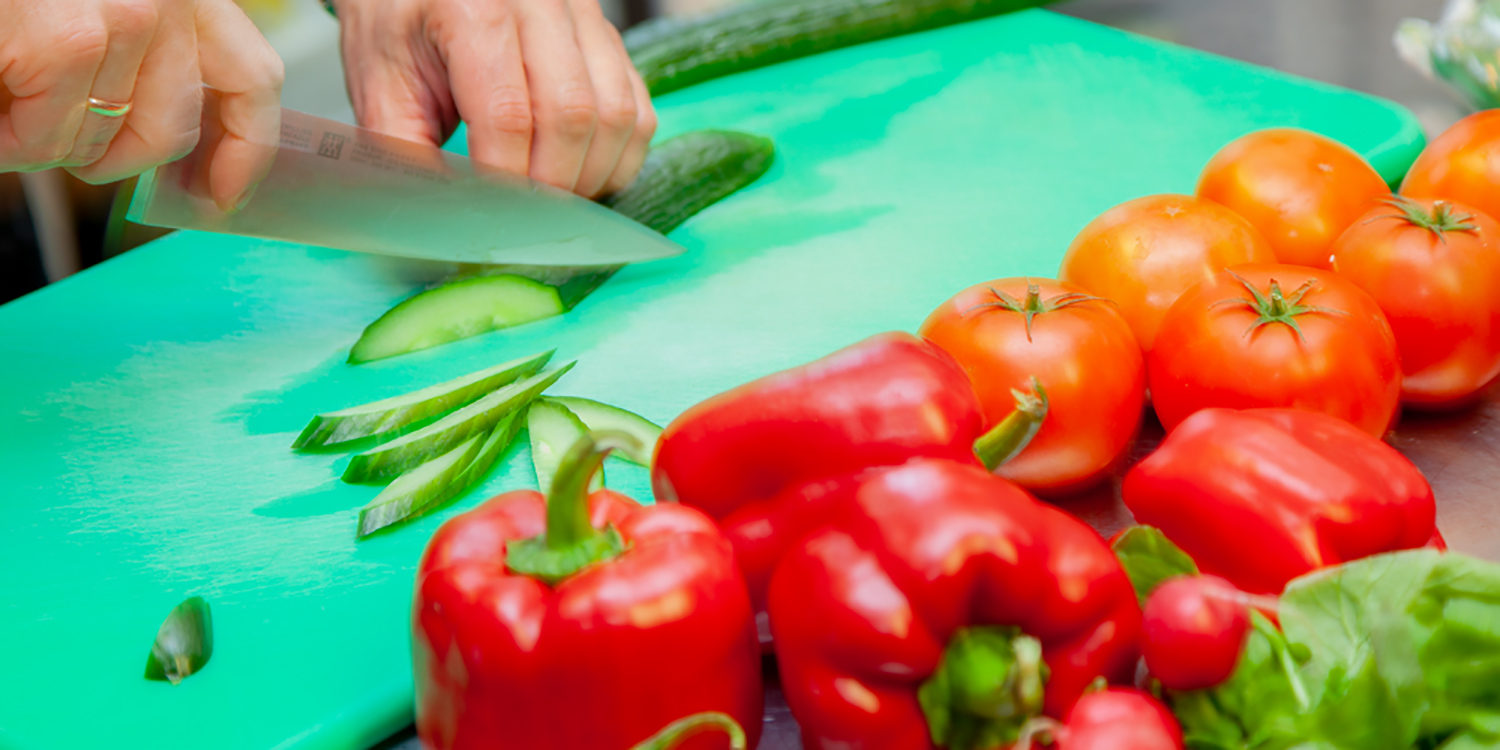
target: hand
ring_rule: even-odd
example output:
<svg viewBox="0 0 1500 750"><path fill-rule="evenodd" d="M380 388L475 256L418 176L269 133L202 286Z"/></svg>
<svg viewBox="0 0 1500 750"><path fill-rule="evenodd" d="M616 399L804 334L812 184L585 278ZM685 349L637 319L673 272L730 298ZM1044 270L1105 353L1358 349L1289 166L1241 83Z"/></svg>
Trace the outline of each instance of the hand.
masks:
<svg viewBox="0 0 1500 750"><path fill-rule="evenodd" d="M279 98L284 73L281 60L232 0L0 0L0 119L0 171L34 171L61 166L87 182L100 183L121 179L184 156L197 145L205 84L222 92L220 113L226 134L214 147L208 174L214 202L227 211L241 204L270 167L279 133ZM109 117L89 111L89 98L132 106L125 116Z"/></svg>
<svg viewBox="0 0 1500 750"><path fill-rule="evenodd" d="M625 51L618 33L603 15L596 0L334 0L340 20L347 84L361 126L410 140L439 145L451 135L460 119L468 124L470 157L591 198L626 187L639 170L657 123L647 90Z"/></svg>

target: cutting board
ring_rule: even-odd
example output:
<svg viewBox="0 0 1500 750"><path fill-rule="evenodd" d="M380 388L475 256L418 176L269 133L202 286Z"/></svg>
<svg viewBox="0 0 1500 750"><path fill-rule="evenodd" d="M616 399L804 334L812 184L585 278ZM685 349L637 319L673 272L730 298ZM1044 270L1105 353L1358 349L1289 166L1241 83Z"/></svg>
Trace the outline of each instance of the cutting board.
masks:
<svg viewBox="0 0 1500 750"><path fill-rule="evenodd" d="M0 680L0 748L364 748L411 721L408 613L414 563L440 522L502 490L535 486L525 448L516 447L481 489L444 511L387 535L355 543L355 513L378 489L340 484L343 454L295 454L287 448L312 413L382 398L543 349L579 363L554 392L599 398L665 423L693 402L751 378L809 360L881 330L915 328L929 310L966 285L1007 275L1052 275L1070 239L1089 219L1117 202L1155 192L1191 192L1198 169L1224 143L1255 128L1295 125L1326 133L1365 153L1388 178L1395 179L1422 146L1412 115L1387 102L1035 11L860 47L724 79L662 98L662 136L711 126L771 135L779 149L776 165L760 183L696 218L673 235L690 250L680 258L628 268L567 316L357 368L342 361L362 328L436 272L358 254L180 232L0 308L0 642L7 644ZM213 606L216 651L206 670L176 687L141 679L147 652L161 619L191 594ZM642 497L649 493L644 471L611 462L611 485Z"/></svg>

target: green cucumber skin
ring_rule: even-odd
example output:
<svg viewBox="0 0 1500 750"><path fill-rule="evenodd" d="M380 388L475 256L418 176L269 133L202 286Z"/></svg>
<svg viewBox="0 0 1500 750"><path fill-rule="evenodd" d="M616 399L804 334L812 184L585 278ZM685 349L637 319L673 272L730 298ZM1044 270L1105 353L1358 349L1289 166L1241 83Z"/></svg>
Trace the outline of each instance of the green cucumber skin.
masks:
<svg viewBox="0 0 1500 750"><path fill-rule="evenodd" d="M714 13L681 19L665 18L638 25L623 34L627 49L653 97L720 77L859 44L1043 5L1049 0L764 0L738 4Z"/></svg>
<svg viewBox="0 0 1500 750"><path fill-rule="evenodd" d="M547 365L555 350L505 363L406 394L315 416L294 443L292 449L322 448L372 436L398 437L402 429L426 419L463 406L504 385L535 374Z"/></svg>
<svg viewBox="0 0 1500 750"><path fill-rule="evenodd" d="M496 462L509 448L525 422L522 411L518 410L508 415L493 429L478 453L468 467L435 498L431 502L429 510L461 496L487 474Z"/></svg>
<svg viewBox="0 0 1500 750"><path fill-rule="evenodd" d="M372 483L395 477L434 457L445 453L475 434L489 431L508 413L522 409L576 364L570 363L503 387L423 428L353 457L343 475L343 481L351 483Z"/></svg>
<svg viewBox="0 0 1500 750"><path fill-rule="evenodd" d="M665 235L698 213L757 180L769 170L776 152L770 139L733 131L705 130L680 135L653 147L636 181L603 202L612 209ZM438 345L430 342L418 347L394 346L379 340L383 326L395 326L411 313L416 301L478 278L512 276L524 278L555 290L561 309L533 319L541 319L570 310L615 274L622 266L560 266L511 265L473 267L441 285L425 291L395 306L369 327L350 352L349 362L354 364ZM476 335L509 326L478 327L450 340Z"/></svg>
<svg viewBox="0 0 1500 750"><path fill-rule="evenodd" d="M554 316L565 311L554 287L514 274L499 274L469 278L424 291L396 305L367 327L349 353L348 363L357 364L429 348L490 331ZM465 316L446 315L443 307L454 304L454 300L463 300ZM509 309L484 310L476 301L486 301L500 309L509 304Z"/></svg>
<svg viewBox="0 0 1500 750"><path fill-rule="evenodd" d="M363 538L377 531L417 515L429 504L430 499L438 495L465 470L479 452L488 435L474 435L455 448L400 475L367 505L361 509L358 519L357 538Z"/></svg>
<svg viewBox="0 0 1500 750"><path fill-rule="evenodd" d="M539 399L530 405L527 412L527 425L534 470L540 491L544 496L548 494L557 469L563 456L587 431L585 424L570 409L555 401ZM603 487L603 472L602 468L590 482L590 491Z"/></svg>
<svg viewBox="0 0 1500 750"><path fill-rule="evenodd" d="M589 431L606 430L618 430L631 435L640 441L643 449L641 453L617 451L616 455L639 465L649 467L656 444L663 432L663 428L630 411L590 399L567 396L544 396L538 401L558 404L568 409Z"/></svg>

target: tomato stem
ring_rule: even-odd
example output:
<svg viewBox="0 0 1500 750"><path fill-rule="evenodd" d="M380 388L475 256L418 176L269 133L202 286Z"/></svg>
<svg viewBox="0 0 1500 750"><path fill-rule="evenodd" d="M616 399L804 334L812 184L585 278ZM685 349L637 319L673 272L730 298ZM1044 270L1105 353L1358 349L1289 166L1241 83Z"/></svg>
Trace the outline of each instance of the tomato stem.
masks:
<svg viewBox="0 0 1500 750"><path fill-rule="evenodd" d="M1478 228L1473 215L1459 211L1451 204L1442 200L1434 201L1431 211L1423 207L1421 203L1402 196L1393 196L1385 200L1386 204L1397 210L1399 214L1389 214L1373 217L1370 221L1391 218L1405 221L1413 226L1432 232L1437 236L1440 242L1446 243L1446 233L1451 232L1477 232Z"/></svg>
<svg viewBox="0 0 1500 750"><path fill-rule="evenodd" d="M1289 295L1284 294L1279 284L1274 278L1270 280L1268 292L1263 293L1251 283L1231 270L1225 269L1227 273L1243 286L1251 294L1251 299L1238 297L1221 300L1210 306L1235 305L1248 307L1258 316L1244 335L1249 336L1263 326L1275 323L1285 324L1297 334L1299 341L1307 342L1297 321L1298 316L1310 313L1318 313L1347 316L1348 312L1326 307L1300 304L1304 297L1314 289L1315 280L1308 280Z"/></svg>
<svg viewBox="0 0 1500 750"><path fill-rule="evenodd" d="M631 750L670 750L681 745L686 740L705 731L720 730L729 735L730 746L731 750L746 750L747 740L744 730L736 720L726 714L719 712L703 712L688 716L673 722L651 737L632 747Z"/></svg>
<svg viewBox="0 0 1500 750"><path fill-rule="evenodd" d="M1024 318L1027 340L1032 341L1032 329L1035 316L1065 308L1077 304L1090 301L1110 302L1106 299L1076 292L1065 293L1046 300L1041 299L1039 285L1028 280L1027 294L1024 301L1018 300L1008 294L993 287L987 287L995 297L994 301L979 304L961 313L961 317L981 309L999 309L1023 314Z"/></svg>

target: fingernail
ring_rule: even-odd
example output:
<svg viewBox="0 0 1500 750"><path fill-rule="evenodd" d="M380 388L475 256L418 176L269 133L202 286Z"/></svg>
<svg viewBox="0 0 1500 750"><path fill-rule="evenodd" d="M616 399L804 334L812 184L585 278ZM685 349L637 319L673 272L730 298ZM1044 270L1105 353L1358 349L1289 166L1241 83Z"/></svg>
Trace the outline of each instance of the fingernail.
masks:
<svg viewBox="0 0 1500 750"><path fill-rule="evenodd" d="M251 200L258 186L253 185L242 193L235 203L231 213L236 213L244 208Z"/></svg>

